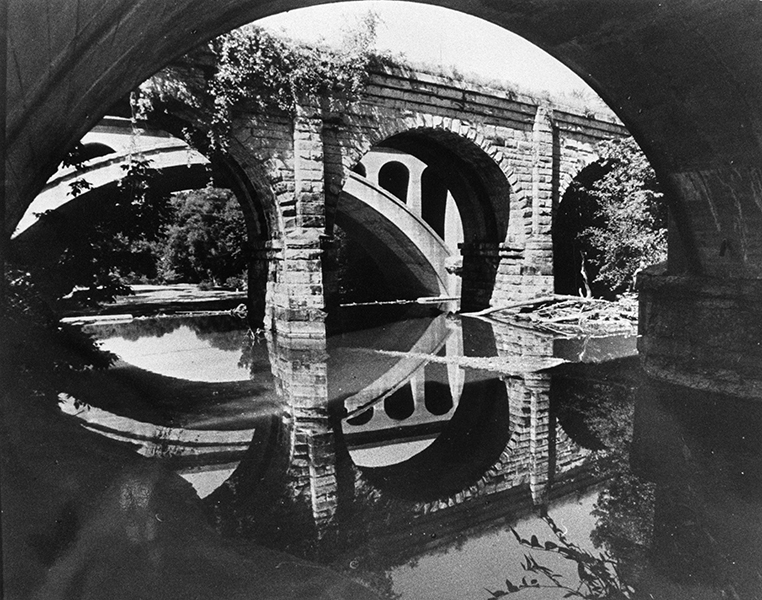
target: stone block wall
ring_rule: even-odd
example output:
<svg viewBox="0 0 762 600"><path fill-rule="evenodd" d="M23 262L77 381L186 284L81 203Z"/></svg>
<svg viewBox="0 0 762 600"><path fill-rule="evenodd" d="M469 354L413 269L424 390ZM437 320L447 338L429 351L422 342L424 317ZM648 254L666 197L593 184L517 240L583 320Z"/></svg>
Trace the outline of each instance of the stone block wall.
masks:
<svg viewBox="0 0 762 600"><path fill-rule="evenodd" d="M273 199L268 219L276 263L271 269L268 303L273 303L269 316L276 320L283 317L297 321L319 317L319 310L325 305L320 252L331 245L320 238L331 233L340 191L352 167L376 144L422 140L430 162L444 161L440 166L447 172L457 163L469 170L469 191L460 200L465 232L463 282L464 307L475 308L523 300L553 292L552 226L554 210L568 184L581 169L595 159L594 144L600 140L628 134L615 118L581 114L523 97L433 75L391 69L373 74L361 101L351 104L343 99L305 99L295 115L263 114L241 106L235 119L232 152L254 183ZM311 244L311 259L300 258L303 251ZM308 302L300 294L322 297Z"/></svg>
<svg viewBox="0 0 762 600"><path fill-rule="evenodd" d="M639 273L637 283L640 301L638 349L646 371L653 376L687 386L744 397L762 398L762 376L759 365L762 360L762 307L758 300L762 295L762 285L759 280L731 280L719 281L708 278L670 276L656 265Z"/></svg>

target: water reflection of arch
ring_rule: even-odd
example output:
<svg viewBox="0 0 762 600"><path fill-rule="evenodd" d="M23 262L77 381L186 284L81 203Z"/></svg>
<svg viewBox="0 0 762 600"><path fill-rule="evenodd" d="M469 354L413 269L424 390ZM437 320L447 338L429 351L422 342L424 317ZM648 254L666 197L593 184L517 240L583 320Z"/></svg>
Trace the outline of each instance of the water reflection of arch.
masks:
<svg viewBox="0 0 762 600"><path fill-rule="evenodd" d="M466 515L477 510L479 526L528 512L596 482L589 459L592 453L573 444L552 414L549 392L551 376L545 372L524 371L501 377L471 368L465 380L459 403L450 420L441 422L437 438L428 448L398 463L378 468L359 468L351 459L352 444L342 420L344 403L379 377L344 379L355 387L329 390L325 376L332 360L353 359L353 352L368 352L358 332L353 349L337 357L326 351L325 340L271 340L271 355L288 418L271 421L279 443L250 449L233 477L208 500L225 527L245 526L253 536L292 551L298 543L330 553L336 536L385 536L397 545L402 531L445 531L442 540L454 540L462 528L474 526ZM462 338L464 358L478 358L478 349L492 345L487 355L497 358L511 354L504 339L496 338L490 324L464 318ZM396 336L414 332L406 340L409 348L422 338L430 327L424 320L401 329L373 330L370 335L389 345ZM514 349L515 353L530 353L529 339ZM553 349L551 344L540 344L538 355ZM357 360L346 372L362 373ZM429 355L433 363L442 357ZM338 401L327 405L330 396Z"/></svg>
<svg viewBox="0 0 762 600"><path fill-rule="evenodd" d="M424 449L403 461L389 466L360 468L362 479L380 491L391 491L397 497L426 501L451 496L474 484L499 458L510 436L511 429L509 408L504 387L500 381L491 377L487 379L474 374L467 376L460 401L450 418L444 422L432 443ZM345 441L349 445L350 439L344 427Z"/></svg>
<svg viewBox="0 0 762 600"><path fill-rule="evenodd" d="M494 353L494 338L490 335L474 343L474 328L489 334L489 327L477 321L467 321L464 333L460 322L456 325L443 316L432 322L430 332L438 325L444 333L450 332L438 346L433 345L428 356L413 352L405 359L413 375L399 379L379 378L376 382L396 385L379 395L377 390L384 388L369 386L358 394L343 399L345 409L351 409L359 397L360 407L374 406L413 385L415 373L421 374L428 368L439 367L440 377L432 383L441 389L445 387L454 401L453 408L440 415L434 415L426 409L424 399L408 419L395 421L391 415L376 416L367 423L356 427L344 420L339 436L340 452L353 457L353 449L371 446L378 452L394 457L394 463L383 467L356 467L359 485L388 491L400 497L433 499L457 492L478 480L488 466L496 461L505 445L510 429L510 412L503 383L494 375L472 370L466 371L458 367L458 359L464 355L464 337L469 351L476 347L483 349L491 345ZM431 440L425 447L413 446L413 453L397 448L388 453L389 446L411 438ZM449 339L452 356L439 355ZM363 413L356 410L349 410L350 416ZM421 342L428 339L426 335L421 335Z"/></svg>
<svg viewBox="0 0 762 600"><path fill-rule="evenodd" d="M59 406L62 413L77 420L87 430L130 446L139 454L147 458L167 460L171 462L175 471L193 485L200 498L210 494L227 480L237 468L241 459L251 447L255 432L262 436L261 427L249 427L238 430L212 430L165 426L139 420L87 405L81 405L71 396L62 393L59 397Z"/></svg>
<svg viewBox="0 0 762 600"><path fill-rule="evenodd" d="M442 314L432 320L420 319L391 324L381 328L343 334L340 339L344 347L332 349L329 342L329 398L333 401L342 400L348 417L367 430L395 426L402 420L382 410L389 400L406 392L415 410L403 419L417 421L417 415L425 419L435 413L426 407L427 390L425 369L432 369L430 356L441 355L446 361L444 376L438 378L441 385L447 386L453 406L457 406L463 389L464 373L454 359L462 355L462 332L459 324ZM365 346L365 340L371 340L382 352L369 351ZM371 419L362 419L363 415L372 415Z"/></svg>

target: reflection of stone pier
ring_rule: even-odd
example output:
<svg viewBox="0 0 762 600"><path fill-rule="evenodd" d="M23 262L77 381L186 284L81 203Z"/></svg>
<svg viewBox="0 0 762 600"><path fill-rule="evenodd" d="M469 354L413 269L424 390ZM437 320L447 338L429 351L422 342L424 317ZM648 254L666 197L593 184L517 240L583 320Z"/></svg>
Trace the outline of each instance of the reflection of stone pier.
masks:
<svg viewBox="0 0 762 600"><path fill-rule="evenodd" d="M331 529L338 503L337 496L336 451L328 405L327 360L325 335L320 336L315 326L310 338L268 334L271 362L277 390L282 394L290 413L291 457L287 478L289 495L292 501L306 506L314 521L315 530L319 539Z"/></svg>
<svg viewBox="0 0 762 600"><path fill-rule="evenodd" d="M596 482L589 451L575 444L561 428L551 406L550 375L539 372L518 373L500 378L474 369L451 368L455 362L421 361L419 353L409 353L420 362L413 366L409 358L384 362L386 372L376 376L371 370L367 384L358 383L354 394L340 398L341 405L328 402L333 393L328 384L330 362L325 340L278 336L268 337L274 376L291 418L283 426L290 447L278 452L289 459L284 471L278 471L279 459L268 473L239 471L233 478L239 482L257 476L258 485L276 487L278 501L269 505L240 499L237 511L255 511L248 517L271 522L276 515L290 532L279 531L281 547L293 549L298 546L329 556L338 551L337 540L365 543L376 539L390 543L386 560L397 562L415 555L421 548L453 544L463 530L487 529L537 511ZM493 333L491 324L470 320L452 324L443 319L421 329L416 339L407 340L410 348L428 346L434 359L473 354L488 336L498 356L540 356L554 347L548 336L525 335L511 345ZM427 427L431 440L411 453L397 452L395 462L359 468L350 458L356 447L384 448L418 439ZM404 389L415 410L405 419L393 419L382 402ZM434 382L452 400L452 408L439 416L425 409ZM365 423L350 422L374 407L379 408ZM343 365L351 372L360 371L360 363ZM340 358L364 355L360 347ZM389 384L386 397L378 382ZM342 423L341 414L353 415ZM241 490L250 486L235 484Z"/></svg>
<svg viewBox="0 0 762 600"><path fill-rule="evenodd" d="M590 451L577 445L565 432L551 402L551 375L541 369L553 364L554 337L474 319L436 316L418 308L405 312L405 319L357 329L355 320L329 340L323 322L310 322L308 331L297 322L285 323L266 333L267 350L260 344L254 354L262 361L267 357L277 398L256 423L250 448L238 450L239 465L226 481L217 476L205 499L220 527L293 552L328 557L342 547L376 538L390 541L388 560L413 556L419 548L402 532L436 533L426 546L452 543L465 530L488 528L548 508L555 500L595 482ZM159 445L172 433L157 429L144 435L147 445ZM210 438L216 432L192 433ZM293 317L304 316L295 306Z"/></svg>

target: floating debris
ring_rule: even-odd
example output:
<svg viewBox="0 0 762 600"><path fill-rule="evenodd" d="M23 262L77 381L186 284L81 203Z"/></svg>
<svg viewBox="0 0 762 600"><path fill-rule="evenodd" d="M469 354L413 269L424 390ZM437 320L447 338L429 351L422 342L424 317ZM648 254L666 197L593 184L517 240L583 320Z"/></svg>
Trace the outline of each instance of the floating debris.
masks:
<svg viewBox="0 0 762 600"><path fill-rule="evenodd" d="M493 307L474 313L464 313L463 316L485 317L495 321L517 325L527 326L535 329L569 337L589 335L631 334L637 333L638 307L637 297L633 295L624 296L617 301L560 295L553 295L497 307Z"/></svg>

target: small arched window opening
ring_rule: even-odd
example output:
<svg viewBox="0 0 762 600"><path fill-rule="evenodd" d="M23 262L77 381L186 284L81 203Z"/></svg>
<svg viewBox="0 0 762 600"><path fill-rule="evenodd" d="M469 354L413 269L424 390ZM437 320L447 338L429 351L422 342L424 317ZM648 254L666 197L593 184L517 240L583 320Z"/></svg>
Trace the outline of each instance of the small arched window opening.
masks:
<svg viewBox="0 0 762 600"><path fill-rule="evenodd" d="M388 191L399 199L404 203L407 199L409 180L409 172L407 167L401 163L395 161L391 161L380 168L378 175L378 182L379 186Z"/></svg>
<svg viewBox="0 0 762 600"><path fill-rule="evenodd" d="M421 180L421 184L422 218L443 240L445 236L445 218L448 189L433 169L429 167L424 170Z"/></svg>

